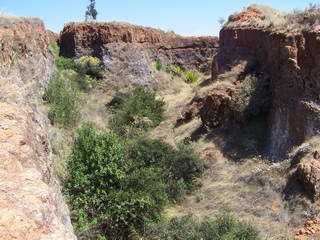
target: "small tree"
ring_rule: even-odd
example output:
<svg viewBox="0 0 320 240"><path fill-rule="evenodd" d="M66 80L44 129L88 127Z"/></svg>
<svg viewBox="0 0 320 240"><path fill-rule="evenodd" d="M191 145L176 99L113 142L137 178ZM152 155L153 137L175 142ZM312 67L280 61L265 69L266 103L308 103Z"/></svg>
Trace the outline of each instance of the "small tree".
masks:
<svg viewBox="0 0 320 240"><path fill-rule="evenodd" d="M90 0L90 3L85 14L85 21L92 20L96 20L97 18L98 13L95 6L96 4L95 0Z"/></svg>

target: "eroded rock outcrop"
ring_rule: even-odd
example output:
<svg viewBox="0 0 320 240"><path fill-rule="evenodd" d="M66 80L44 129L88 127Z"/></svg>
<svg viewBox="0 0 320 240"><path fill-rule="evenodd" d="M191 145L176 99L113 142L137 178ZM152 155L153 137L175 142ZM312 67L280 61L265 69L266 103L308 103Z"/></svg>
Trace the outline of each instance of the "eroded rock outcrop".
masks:
<svg viewBox="0 0 320 240"><path fill-rule="evenodd" d="M107 67L111 59L116 57L115 43L132 46L136 49L141 47L140 51L149 55L153 61L160 58L165 64L176 64L188 69L195 69L207 73L211 72L211 65L212 59L217 49L218 43L218 39L214 37L182 37L170 32L166 32L151 28L142 27L123 23L72 23L65 26L60 37L61 55L68 57L79 57L85 55L93 55L103 60Z"/></svg>
<svg viewBox="0 0 320 240"><path fill-rule="evenodd" d="M320 106L318 77L319 75L320 33L311 29L299 31L286 31L286 16L270 8L261 8L253 6L240 13L230 17L229 21L220 32L219 44L220 48L215 60L219 76L229 74L236 69L241 69L234 78L220 81L218 76L217 82L230 82L232 91L227 88L223 88L223 95L213 87L203 98L203 105L199 112L204 124L208 126L215 126L217 121L229 109L234 109L222 123L232 118L242 118L237 112L237 108L232 108L233 102L239 102L239 89L245 88L244 79L250 74L257 77L257 86L262 86L262 92L251 95L256 97L249 102L258 102L258 112L267 113L266 118L268 122L268 143L266 150L271 157L278 159L284 156L293 146L298 145L317 134L320 126L319 113ZM253 91L258 90L254 86ZM245 119L248 114L244 114Z"/></svg>
<svg viewBox="0 0 320 240"><path fill-rule="evenodd" d="M63 201L58 182L53 173L53 163L50 157L50 147L47 134L48 121L45 113L41 106L41 96L48 79L53 70L53 59L48 50L49 38L42 22L37 19L6 17L1 17L0 22L0 136L0 240L27 239L33 240L44 239L60 240L76 239L73 233L68 210Z"/></svg>

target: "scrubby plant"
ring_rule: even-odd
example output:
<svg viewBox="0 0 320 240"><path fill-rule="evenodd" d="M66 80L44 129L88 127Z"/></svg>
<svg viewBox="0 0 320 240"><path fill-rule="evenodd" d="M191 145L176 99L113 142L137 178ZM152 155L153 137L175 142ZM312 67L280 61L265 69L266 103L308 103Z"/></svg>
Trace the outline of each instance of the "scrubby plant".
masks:
<svg viewBox="0 0 320 240"><path fill-rule="evenodd" d="M309 4L309 5L304 11L296 10L292 13L291 13L286 16L287 20L287 25L297 29L309 29L320 24L320 4Z"/></svg>
<svg viewBox="0 0 320 240"><path fill-rule="evenodd" d="M184 74L184 69L181 67L177 65L168 65L166 71L174 76L178 77L182 77Z"/></svg>
<svg viewBox="0 0 320 240"><path fill-rule="evenodd" d="M73 80L69 80L74 76L74 72L65 70L60 72L56 72L50 81L47 87L44 95L44 99L50 104L49 109L49 119L54 123L60 124L66 127L73 126L76 122L79 116L78 104L79 100L79 95L77 89L74 85Z"/></svg>
<svg viewBox="0 0 320 240"><path fill-rule="evenodd" d="M204 169L203 166L203 162L195 152L190 145L180 143L176 149L161 140L155 140L143 138L134 141L128 146L128 159L134 159L135 168L156 167L161 169L164 179L166 179L167 192L169 200L178 201L182 200L186 192L191 191L196 185L196 179L200 177Z"/></svg>
<svg viewBox="0 0 320 240"><path fill-rule="evenodd" d="M76 70L76 64L74 60L70 58L61 57L61 56L55 59L55 64L58 70L67 70L71 69L72 70Z"/></svg>
<svg viewBox="0 0 320 240"><path fill-rule="evenodd" d="M151 90L141 87L136 87L133 91L126 95L117 105L113 107L113 116L110 121L110 125L112 129L121 135L130 135L131 133L145 131L149 130L151 128L158 126L164 118L164 106L165 104L163 100L157 99L156 93Z"/></svg>
<svg viewBox="0 0 320 240"><path fill-rule="evenodd" d="M156 139L138 138L131 143L128 148L128 159L134 159L138 167L144 167L159 166L161 167L167 164L172 157L174 150L170 145L160 140Z"/></svg>
<svg viewBox="0 0 320 240"><path fill-rule="evenodd" d="M78 72L83 75L88 75L93 78L98 79L102 78L103 76L103 68L100 59L97 58L92 56L83 56L76 60L76 67Z"/></svg>
<svg viewBox="0 0 320 240"><path fill-rule="evenodd" d="M183 180L189 191L195 186L194 180L201 176L204 169L203 162L200 158L194 151L190 144L180 143L177 148L174 152L173 156L169 159L168 158L166 164L169 169L170 173L170 178L176 181Z"/></svg>
<svg viewBox="0 0 320 240"><path fill-rule="evenodd" d="M157 71L161 71L163 67L161 62L160 59L157 59L155 63L155 66Z"/></svg>
<svg viewBox="0 0 320 240"><path fill-rule="evenodd" d="M64 185L65 192L72 208L72 217L76 228L79 233L84 232L99 222L103 222L104 218L107 213L110 202L109 195L114 189L119 189L125 176L124 159L124 151L123 144L117 136L111 133L97 132L93 126L89 124L85 124L81 128L77 130L75 141L72 153L67 163L67 167L69 176Z"/></svg>
<svg viewBox="0 0 320 240"><path fill-rule="evenodd" d="M112 239L128 239L128 236L134 231L142 232L146 222L157 221L161 218L161 213L168 199L166 191L166 185L164 176L161 168L157 166L146 166L138 167L138 159L129 159L125 153L125 146L120 138L111 133L97 131L91 124L84 124L77 132L72 153L67 163L67 167L69 175L64 184L66 194L72 210L72 219L77 232L79 236L87 236L90 231L105 235Z"/></svg>
<svg viewBox="0 0 320 240"><path fill-rule="evenodd" d="M76 65L75 61L71 58L67 58L60 56L59 55L59 47L57 43L56 42L49 44L49 50L52 54L54 58L55 62L55 64L58 70L76 70Z"/></svg>
<svg viewBox="0 0 320 240"><path fill-rule="evenodd" d="M88 75L84 75L78 74L78 78L77 76L76 82L77 82L80 89L86 92L90 90L97 84L96 80Z"/></svg>
<svg viewBox="0 0 320 240"><path fill-rule="evenodd" d="M185 81L186 83L195 84L199 81L199 76L198 72L197 72L193 70L189 70L191 71L186 71L184 75Z"/></svg>
<svg viewBox="0 0 320 240"><path fill-rule="evenodd" d="M200 221L190 216L175 218L168 222L162 222L154 224L150 224L147 228L144 239L158 240L167 239L181 240L185 239L192 240L197 240L201 239L206 240L260 240L259 234L257 230L249 224L243 223L237 220L232 216L228 214L224 214L212 219L205 219Z"/></svg>
<svg viewBox="0 0 320 240"><path fill-rule="evenodd" d="M59 50L60 52L59 47L57 43L58 42L52 42L51 44L50 42L48 49L49 47L49 50L54 57L54 59L57 59L59 56Z"/></svg>

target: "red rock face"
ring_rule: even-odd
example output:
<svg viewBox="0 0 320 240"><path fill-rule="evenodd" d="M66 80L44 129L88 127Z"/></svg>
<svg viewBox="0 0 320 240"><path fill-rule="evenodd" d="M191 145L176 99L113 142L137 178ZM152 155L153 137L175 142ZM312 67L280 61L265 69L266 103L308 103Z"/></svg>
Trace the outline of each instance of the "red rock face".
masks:
<svg viewBox="0 0 320 240"><path fill-rule="evenodd" d="M313 32L306 32L293 35L289 34L273 32L269 30L253 28L224 28L220 34L220 49L216 59L218 74L222 74L229 71L241 61L246 61L250 67L249 71L266 76L270 85L271 97L271 105L268 118L270 138L269 140L268 151L270 155L276 158L283 155L293 146L301 143L312 136L317 135L320 124L319 117L320 109L319 94L320 88L319 84L320 46L319 33ZM202 118L210 124L210 119L215 119L215 116L207 116ZM206 105L206 109L211 109L210 105ZM212 105L212 109L216 109L216 105Z"/></svg>
<svg viewBox="0 0 320 240"><path fill-rule="evenodd" d="M35 52L40 53L44 55L47 54L48 36L44 26L43 22L37 19L19 18L1 18L0 23L0 59L1 65L5 65L14 60L14 57L27 57L31 52Z"/></svg>
<svg viewBox="0 0 320 240"><path fill-rule="evenodd" d="M54 173L52 161L50 157L50 145L48 139L48 121L45 112L41 109L42 102L41 98L43 90L53 69L53 59L48 50L49 38L41 21L36 19L12 18L0 18L0 102L0 236L0 240L14 240L37 239L60 240L75 239L72 228L68 211L61 195L59 185Z"/></svg>
<svg viewBox="0 0 320 240"><path fill-rule="evenodd" d="M217 48L218 40L213 37L182 37L175 34L154 29L127 24L113 23L82 23L78 24L67 24L61 33L60 39L61 55L67 57L79 57L85 55L93 55L103 60L108 53L108 45L114 43L118 43L139 44L143 45L145 49L151 49L153 53L153 58L161 58L172 64L176 64L189 69L197 69L205 72L209 72L212 58Z"/></svg>

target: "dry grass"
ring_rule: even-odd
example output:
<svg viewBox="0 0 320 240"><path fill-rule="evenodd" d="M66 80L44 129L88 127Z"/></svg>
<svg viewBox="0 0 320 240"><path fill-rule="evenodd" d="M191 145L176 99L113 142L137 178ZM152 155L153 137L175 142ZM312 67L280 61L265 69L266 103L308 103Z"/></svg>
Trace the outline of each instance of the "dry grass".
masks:
<svg viewBox="0 0 320 240"><path fill-rule="evenodd" d="M290 13L286 16L289 29L308 30L319 27L320 23L320 4L309 4L309 6L303 10L295 10L291 13Z"/></svg>
<svg viewBox="0 0 320 240"><path fill-rule="evenodd" d="M270 29L274 31L287 32L300 32L304 30L309 30L318 29L320 24L320 4L308 4L310 5L303 10L294 10L293 12L287 13L280 12L267 6L261 5L252 5L240 13L236 13L230 16L227 23L223 27L230 28L242 28L247 27L261 29Z"/></svg>
<svg viewBox="0 0 320 240"><path fill-rule="evenodd" d="M286 21L285 14L274 9L270 7L262 5L250 5L245 11L231 15L228 20L228 21L225 25L225 27L233 28L237 28L250 27L262 29L272 28L276 28L284 25Z"/></svg>

